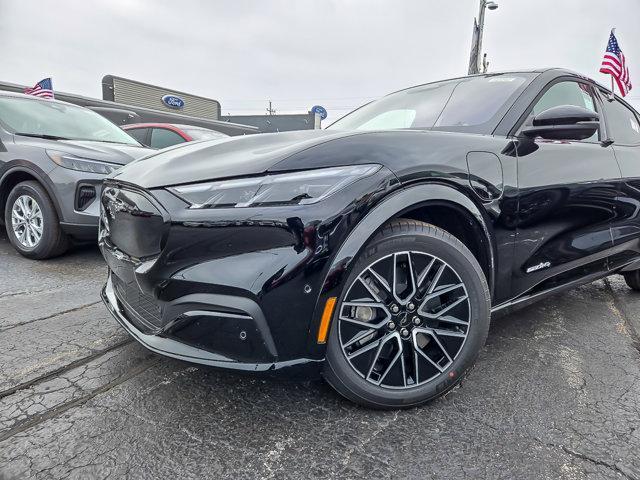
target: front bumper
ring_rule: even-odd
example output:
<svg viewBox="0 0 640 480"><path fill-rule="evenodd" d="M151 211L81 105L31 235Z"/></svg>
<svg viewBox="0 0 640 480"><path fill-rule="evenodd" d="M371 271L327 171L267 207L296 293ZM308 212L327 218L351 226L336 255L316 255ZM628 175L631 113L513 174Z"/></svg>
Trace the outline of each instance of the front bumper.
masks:
<svg viewBox="0 0 640 480"><path fill-rule="evenodd" d="M185 361L216 367L257 372L290 368L312 363L320 363L311 359L303 358L281 362L276 361L259 363L243 361L189 345L177 339L164 335L145 334L129 320L120 300L117 298L112 279L112 274L110 273L106 284L101 291L102 300L111 314L131 336L146 348L156 353ZM193 317L204 316L202 311L192 311ZM190 315L184 315L186 319Z"/></svg>
<svg viewBox="0 0 640 480"><path fill-rule="evenodd" d="M90 240L94 241L97 237L100 203L101 186L105 176L103 175L77 171L56 166L49 174L50 184L54 191L61 215L60 222L62 228L65 233L79 240ZM95 196L87 202L80 205L78 198L81 187L92 188L95 192Z"/></svg>

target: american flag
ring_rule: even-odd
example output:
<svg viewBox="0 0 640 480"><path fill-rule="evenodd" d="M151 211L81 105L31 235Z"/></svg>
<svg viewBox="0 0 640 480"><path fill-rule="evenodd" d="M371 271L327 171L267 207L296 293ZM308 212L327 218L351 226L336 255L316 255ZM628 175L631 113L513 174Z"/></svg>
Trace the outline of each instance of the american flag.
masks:
<svg viewBox="0 0 640 480"><path fill-rule="evenodd" d="M613 30L612 29L601 66L600 72L606 74L610 74L617 84L620 92L623 97L632 89L632 85L630 81L628 66L627 68L625 57L621 50Z"/></svg>
<svg viewBox="0 0 640 480"><path fill-rule="evenodd" d="M46 78L37 83L34 87L30 88L25 88L24 91L25 94L36 96L43 98L49 98L53 99L54 97L51 78Z"/></svg>

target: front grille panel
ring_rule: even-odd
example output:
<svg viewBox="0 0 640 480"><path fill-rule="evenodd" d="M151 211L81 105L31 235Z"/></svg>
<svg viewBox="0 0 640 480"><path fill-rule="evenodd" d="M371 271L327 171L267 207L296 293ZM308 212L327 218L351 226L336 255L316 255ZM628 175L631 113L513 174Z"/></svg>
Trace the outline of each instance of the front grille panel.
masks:
<svg viewBox="0 0 640 480"><path fill-rule="evenodd" d="M162 326L162 309L155 299L141 291L135 283L126 283L115 275L112 275L112 280L116 296L120 302L131 322L144 333L150 334L154 334L159 332Z"/></svg>

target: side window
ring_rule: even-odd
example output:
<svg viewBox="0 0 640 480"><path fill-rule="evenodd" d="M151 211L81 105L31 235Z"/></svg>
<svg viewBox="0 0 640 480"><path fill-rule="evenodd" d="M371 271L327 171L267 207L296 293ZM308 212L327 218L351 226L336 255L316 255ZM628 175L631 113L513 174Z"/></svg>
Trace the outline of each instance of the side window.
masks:
<svg viewBox="0 0 640 480"><path fill-rule="evenodd" d="M128 129L124 131L131 136L139 142L144 145L147 145L147 141L146 139L149 128L134 128L132 129Z"/></svg>
<svg viewBox="0 0 640 480"><path fill-rule="evenodd" d="M609 136L613 139L615 143L625 145L633 145L640 144L640 123L636 114L622 103L616 100L613 101L603 100L606 118L606 124Z"/></svg>
<svg viewBox="0 0 640 480"><path fill-rule="evenodd" d="M186 142L181 136L174 132L170 130L162 128L153 128L151 136L151 147L159 149L165 148L176 144Z"/></svg>
<svg viewBox="0 0 640 480"><path fill-rule="evenodd" d="M524 125L531 125L534 116L550 108L563 105L571 105L581 107L596 112L594 98L591 92L591 86L573 81L562 81L551 86L538 100L534 105ZM587 142L595 142L599 140L597 131L592 137L583 140Z"/></svg>

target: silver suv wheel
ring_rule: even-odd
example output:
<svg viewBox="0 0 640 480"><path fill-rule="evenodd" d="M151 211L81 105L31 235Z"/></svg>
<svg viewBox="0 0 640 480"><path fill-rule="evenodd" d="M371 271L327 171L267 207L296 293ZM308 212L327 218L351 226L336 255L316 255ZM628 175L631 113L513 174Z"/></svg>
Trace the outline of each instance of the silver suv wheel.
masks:
<svg viewBox="0 0 640 480"><path fill-rule="evenodd" d="M29 248L33 248L38 245L42 237L44 225L42 212L40 207L35 199L29 195L21 195L15 201L12 207L11 216L12 228L18 242L23 246Z"/></svg>

